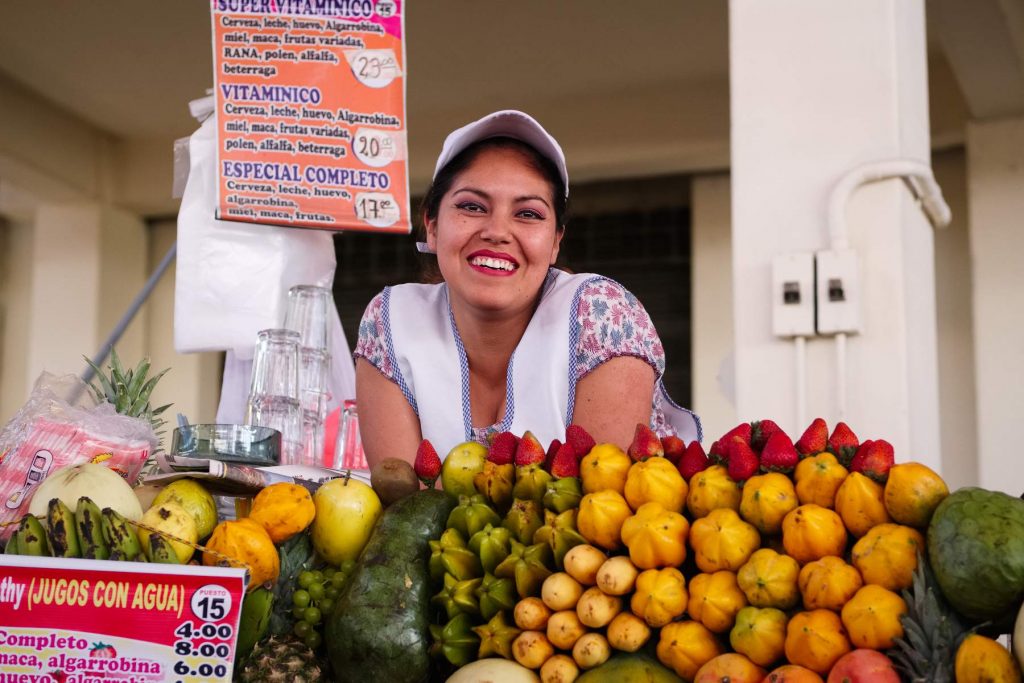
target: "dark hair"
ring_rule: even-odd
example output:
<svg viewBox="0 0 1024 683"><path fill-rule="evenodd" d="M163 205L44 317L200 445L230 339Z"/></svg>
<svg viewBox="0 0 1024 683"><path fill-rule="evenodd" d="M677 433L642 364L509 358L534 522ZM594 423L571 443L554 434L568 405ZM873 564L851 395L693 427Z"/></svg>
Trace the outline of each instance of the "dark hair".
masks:
<svg viewBox="0 0 1024 683"><path fill-rule="evenodd" d="M441 200L450 189L456 177L473 163L482 152L489 149L516 149L523 153L532 167L548 181L552 188L553 204L557 230L561 231L565 228L568 205L565 185L555 164L531 146L517 139L508 137L495 137L478 141L468 146L458 154L436 174L420 203L420 225L416 228L419 241L426 241L426 220L436 219L439 213ZM436 284L442 280L434 257L430 254L421 260L422 281Z"/></svg>

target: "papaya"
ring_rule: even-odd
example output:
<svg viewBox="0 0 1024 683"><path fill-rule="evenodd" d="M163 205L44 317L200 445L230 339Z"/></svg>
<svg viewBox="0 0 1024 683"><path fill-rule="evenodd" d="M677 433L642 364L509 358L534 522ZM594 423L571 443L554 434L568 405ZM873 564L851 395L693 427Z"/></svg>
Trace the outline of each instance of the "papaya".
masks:
<svg viewBox="0 0 1024 683"><path fill-rule="evenodd" d="M654 659L642 654L616 654L604 663L584 673L576 679L576 683L682 683L683 679Z"/></svg>
<svg viewBox="0 0 1024 683"><path fill-rule="evenodd" d="M326 621L324 642L338 683L363 683L367 681L387 681L391 683L416 683L427 678L430 671L430 612L429 541L440 537L455 502L454 498L438 490L423 490L402 498L386 509L376 523L345 588Z"/></svg>

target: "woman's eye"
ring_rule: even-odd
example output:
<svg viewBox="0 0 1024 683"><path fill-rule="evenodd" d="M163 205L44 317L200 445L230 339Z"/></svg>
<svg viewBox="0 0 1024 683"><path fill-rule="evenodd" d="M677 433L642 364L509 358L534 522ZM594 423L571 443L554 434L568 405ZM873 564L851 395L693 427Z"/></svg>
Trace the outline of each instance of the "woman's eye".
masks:
<svg viewBox="0 0 1024 683"><path fill-rule="evenodd" d="M538 212L532 209L525 209L521 211L520 210L519 215L524 218L539 220L543 220L544 216Z"/></svg>
<svg viewBox="0 0 1024 683"><path fill-rule="evenodd" d="M479 203L473 202L465 201L467 202L460 202L455 205L457 209L462 210L473 212L481 212L485 210Z"/></svg>

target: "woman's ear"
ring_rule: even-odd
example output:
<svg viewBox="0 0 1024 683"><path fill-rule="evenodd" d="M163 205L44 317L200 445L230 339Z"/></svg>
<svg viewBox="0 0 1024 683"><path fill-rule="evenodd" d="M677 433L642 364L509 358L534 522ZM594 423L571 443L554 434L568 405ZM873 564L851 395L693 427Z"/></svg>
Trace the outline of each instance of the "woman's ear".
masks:
<svg viewBox="0 0 1024 683"><path fill-rule="evenodd" d="M436 253L437 243L437 219L435 218L431 219L424 215L423 220L426 232L426 242L431 252Z"/></svg>
<svg viewBox="0 0 1024 683"><path fill-rule="evenodd" d="M551 253L550 264L548 265L555 265L559 254L560 244L565 232L564 228L556 230L555 237Z"/></svg>

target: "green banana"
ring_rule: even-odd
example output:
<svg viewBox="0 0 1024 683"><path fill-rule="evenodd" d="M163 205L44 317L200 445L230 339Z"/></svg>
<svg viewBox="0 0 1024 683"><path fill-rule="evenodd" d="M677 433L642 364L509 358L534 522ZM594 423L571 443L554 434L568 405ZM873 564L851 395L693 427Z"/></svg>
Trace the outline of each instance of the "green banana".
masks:
<svg viewBox="0 0 1024 683"><path fill-rule="evenodd" d="M108 558L110 554L109 545L103 537L101 511L97 504L88 497L83 496L78 501L75 513L75 524L81 551L81 557L88 559L97 559L104 560Z"/></svg>
<svg viewBox="0 0 1024 683"><path fill-rule="evenodd" d="M46 536L46 531L40 521L34 515L26 514L22 519L17 532L17 545L19 554L31 556L46 556L50 554Z"/></svg>
<svg viewBox="0 0 1024 683"><path fill-rule="evenodd" d="M154 533L149 536L149 560L154 563L173 564L180 564L179 558L171 544L166 538L159 534Z"/></svg>
<svg viewBox="0 0 1024 683"><path fill-rule="evenodd" d="M101 509L101 528L103 537L110 549L110 560L133 561L141 554L141 545L135 531L124 517L110 507Z"/></svg>
<svg viewBox="0 0 1024 683"><path fill-rule="evenodd" d="M76 524L75 515L65 503L58 498L54 498L49 501L47 509L47 538L51 554L55 557L76 558L81 556Z"/></svg>
<svg viewBox="0 0 1024 683"><path fill-rule="evenodd" d="M251 653L255 646L268 633L275 598L274 593L266 588L260 587L248 593L243 600L236 650L236 659L240 661Z"/></svg>
<svg viewBox="0 0 1024 683"><path fill-rule="evenodd" d="M5 547L5 554L10 555L18 555L17 532L12 533Z"/></svg>

